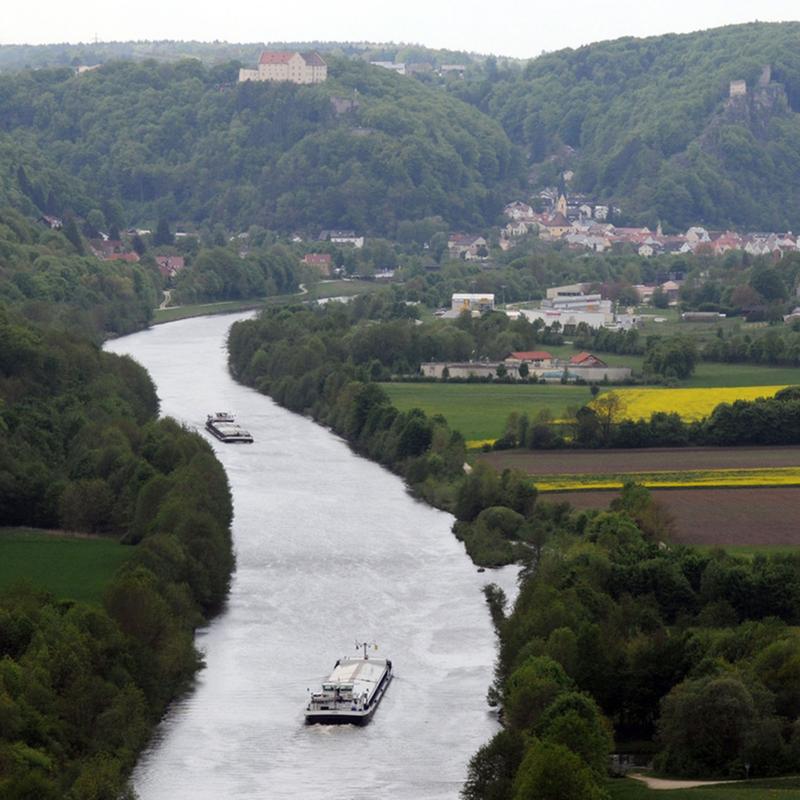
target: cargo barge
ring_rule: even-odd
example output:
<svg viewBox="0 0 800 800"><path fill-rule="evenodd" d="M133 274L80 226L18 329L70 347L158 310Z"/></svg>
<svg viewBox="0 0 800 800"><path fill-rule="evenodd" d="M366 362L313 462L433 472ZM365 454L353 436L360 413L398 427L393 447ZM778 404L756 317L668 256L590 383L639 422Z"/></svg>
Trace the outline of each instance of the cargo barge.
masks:
<svg viewBox="0 0 800 800"><path fill-rule="evenodd" d="M227 443L253 443L253 439L252 435L237 424L232 414L228 412L216 412L216 413L208 415L205 427L211 434L221 441Z"/></svg>
<svg viewBox="0 0 800 800"><path fill-rule="evenodd" d="M372 717L392 678L392 661L381 658L370 658L366 651L366 644L362 644L364 651L363 656L341 658L337 661L333 670L327 679L322 683L321 691L312 693L305 711L306 724L366 724Z"/></svg>

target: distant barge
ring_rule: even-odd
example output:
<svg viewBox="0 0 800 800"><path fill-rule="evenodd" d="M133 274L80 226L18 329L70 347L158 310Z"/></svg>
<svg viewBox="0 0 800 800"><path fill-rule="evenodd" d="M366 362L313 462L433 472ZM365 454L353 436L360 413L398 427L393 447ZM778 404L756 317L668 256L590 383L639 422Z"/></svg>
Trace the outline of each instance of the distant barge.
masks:
<svg viewBox="0 0 800 800"><path fill-rule="evenodd" d="M365 655L356 657L346 657L339 659L329 677L322 685L322 691L313 693L305 710L305 719L307 724L365 724L371 719L392 678L392 663L389 659L369 658L366 652L366 644L362 644Z"/></svg>
<svg viewBox="0 0 800 800"><path fill-rule="evenodd" d="M205 427L211 434L221 441L227 443L253 443L253 438L251 434L239 426L232 415L227 412L215 412L217 413L208 415Z"/></svg>

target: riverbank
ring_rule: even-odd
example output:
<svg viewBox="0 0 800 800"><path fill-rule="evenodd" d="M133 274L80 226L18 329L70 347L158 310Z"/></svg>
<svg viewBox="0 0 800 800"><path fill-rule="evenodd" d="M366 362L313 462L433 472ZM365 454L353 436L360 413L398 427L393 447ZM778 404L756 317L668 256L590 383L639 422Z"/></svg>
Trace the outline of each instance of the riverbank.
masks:
<svg viewBox="0 0 800 800"><path fill-rule="evenodd" d="M286 295L278 295L267 297L174 306L160 307L154 311L152 325L158 325L183 319L224 314L232 314L244 311L313 300L355 296L361 294L385 290L387 285L372 281L365 281L343 279L330 281L321 281L307 288L301 284L299 292Z"/></svg>

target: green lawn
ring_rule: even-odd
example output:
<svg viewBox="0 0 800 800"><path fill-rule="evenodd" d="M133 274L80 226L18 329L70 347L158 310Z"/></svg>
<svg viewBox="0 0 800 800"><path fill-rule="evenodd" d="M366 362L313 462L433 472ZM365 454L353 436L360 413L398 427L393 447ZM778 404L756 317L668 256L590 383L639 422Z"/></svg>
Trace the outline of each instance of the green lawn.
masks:
<svg viewBox="0 0 800 800"><path fill-rule="evenodd" d="M448 421L450 427L461 432L466 440L494 439L501 435L508 415L514 411L525 412L532 418L542 409L548 408L557 419L568 406L582 406L592 398L588 387L556 384L545 385L539 384L423 383L382 383L395 406L404 411L413 408L420 408L429 415L442 414Z"/></svg>
<svg viewBox="0 0 800 800"><path fill-rule="evenodd" d="M121 564L133 553L133 548L110 540L81 538L47 533L28 529L0 528L0 590L21 580L29 581L35 586L50 592L60 599L66 598L90 602L100 602L105 586Z"/></svg>
<svg viewBox="0 0 800 800"><path fill-rule="evenodd" d="M784 385L800 383L800 369L793 367L782 367L748 364L729 364L701 361L697 365L694 375L687 380L680 382L680 386L702 388L771 385ZM638 375L642 372L644 357L635 355L624 355L598 352L595 354L610 366L630 366ZM559 346L542 346L545 350L563 359L569 358L578 351L569 344Z"/></svg>
<svg viewBox="0 0 800 800"><path fill-rule="evenodd" d="M723 784L692 789L664 790L650 790L642 782L631 779L615 779L607 781L607 788L612 800L759 800L770 798L777 800L800 800L800 778L782 778L743 782L739 784Z"/></svg>

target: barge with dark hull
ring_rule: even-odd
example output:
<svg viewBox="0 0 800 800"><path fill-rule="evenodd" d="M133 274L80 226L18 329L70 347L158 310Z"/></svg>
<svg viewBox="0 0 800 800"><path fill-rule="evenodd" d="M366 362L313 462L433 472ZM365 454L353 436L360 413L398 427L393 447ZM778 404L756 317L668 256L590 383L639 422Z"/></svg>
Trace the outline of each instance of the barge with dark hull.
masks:
<svg viewBox="0 0 800 800"><path fill-rule="evenodd" d="M252 435L237 424L234 417L229 412L218 412L207 416L207 420L205 426L207 431L221 441L227 443L253 443L253 439Z"/></svg>
<svg viewBox="0 0 800 800"><path fill-rule="evenodd" d="M364 656L339 658L329 677L323 682L321 691L312 693L305 711L306 724L366 724L372 717L392 678L392 663L389 659L367 657L365 648Z"/></svg>

